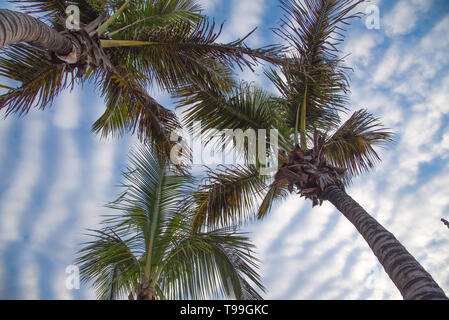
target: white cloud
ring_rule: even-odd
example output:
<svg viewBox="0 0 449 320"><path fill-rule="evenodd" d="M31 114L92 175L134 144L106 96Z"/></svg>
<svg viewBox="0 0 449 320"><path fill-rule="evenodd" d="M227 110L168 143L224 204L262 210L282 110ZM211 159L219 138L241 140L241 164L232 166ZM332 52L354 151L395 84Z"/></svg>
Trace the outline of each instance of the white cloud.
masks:
<svg viewBox="0 0 449 320"><path fill-rule="evenodd" d="M90 145L92 149L88 156L89 158L83 162L83 187L79 195L79 200L73 207L77 218L68 232L65 237L64 245L66 254L60 258L61 263L61 267L58 269L60 273L53 281L53 287L56 299L66 299L70 297L73 292L67 290L65 286L65 277L63 273L65 267L73 262L76 253L80 248L79 244L86 240L84 235L87 229L93 229L97 227L101 219L101 215L105 213L104 204L111 200L110 195L111 191L116 194L116 190L115 186L119 183L115 170L115 166L119 141L115 140L105 140L98 137L92 136L90 140ZM86 299L95 299L93 288L80 287ZM105 105L96 100L93 110L94 112L93 119L96 114L100 114ZM127 150L123 148L123 154L127 154Z"/></svg>
<svg viewBox="0 0 449 320"><path fill-rule="evenodd" d="M379 33L371 32L364 32L348 38L344 43L344 47L343 51L346 54L350 54L345 60L345 64L352 67L356 65L360 65L366 67L371 64L375 56L376 47L380 45L383 40L381 35ZM360 69L358 67L355 71L356 76L361 76L359 73Z"/></svg>
<svg viewBox="0 0 449 320"><path fill-rule="evenodd" d="M432 1L410 0L402 0L397 3L391 11L386 14L384 19L383 24L386 30L386 34L390 36L396 36L405 35L411 32L416 26L419 22L419 14L427 11L430 7Z"/></svg>
<svg viewBox="0 0 449 320"><path fill-rule="evenodd" d="M258 250L261 252L265 252L283 229L288 226L288 225L293 218L296 212L298 212L304 204L298 197L291 196L280 204L279 208L276 209L276 213L271 213L268 217L263 220L258 233L254 235L254 241L257 242Z"/></svg>
<svg viewBox="0 0 449 320"><path fill-rule="evenodd" d="M21 158L18 163L10 185L3 193L3 195L0 199L0 254L3 258L0 265L0 283L6 283L9 281L5 277L4 266L7 262L3 256L5 248L12 242L20 240L21 234L21 222L25 214L31 200L32 194L36 187L40 176L40 169L42 158L42 142L45 132L45 127L39 114L33 114L24 125L20 148L20 154ZM29 292L34 295L35 281L35 276L28 271L23 276L23 281L31 282L33 290ZM8 121L2 125L5 134L8 125L9 127L12 122ZM7 297L7 293L2 293L2 297ZM4 158L4 154L0 154L0 159Z"/></svg>
<svg viewBox="0 0 449 320"><path fill-rule="evenodd" d="M13 123L10 116L9 118L5 119L0 122L0 145L2 146L6 146L6 141L8 137L9 131L12 126ZM3 147L4 148L0 148L0 167L2 167L2 160L3 162L7 153L7 148Z"/></svg>
<svg viewBox="0 0 449 320"><path fill-rule="evenodd" d="M383 86L387 86L391 84L391 78L399 75L397 72L397 67L399 63L399 47L393 44L386 52L373 75L373 80L374 84Z"/></svg>
<svg viewBox="0 0 449 320"><path fill-rule="evenodd" d="M213 13L217 5L219 4L221 0L200 0L199 2L204 10L206 14L210 14Z"/></svg>
<svg viewBox="0 0 449 320"><path fill-rule="evenodd" d="M20 276L18 280L21 293L21 299L32 300L38 300L40 297L39 279L39 275L40 267L36 259L33 259L32 255L26 253L21 255L20 260L19 259L21 268Z"/></svg>
<svg viewBox="0 0 449 320"><path fill-rule="evenodd" d="M408 1L399 1L395 6L392 11L387 14L383 22L386 29L387 34L392 36L397 35L403 35L409 33L415 27L417 19L416 11L412 4Z"/></svg>
<svg viewBox="0 0 449 320"><path fill-rule="evenodd" d="M120 182L114 180L116 177L114 170L117 150L117 143L113 142L95 141L94 145L95 147L92 153L87 167L88 173L88 178L82 199L79 204L77 210L79 210L79 230L76 231L80 234L85 228L90 228L98 223L100 219L99 215L104 210L103 205L107 202L113 199L107 199L112 188Z"/></svg>
<svg viewBox="0 0 449 320"><path fill-rule="evenodd" d="M15 241L20 239L20 222L26 209L31 201L32 193L37 185L38 180L41 173L40 169L42 158L42 142L45 131L45 127L41 117L37 114L25 121L23 136L20 148L20 159L10 185L4 193L0 203L1 207L0 212L0 236L1 244L5 245L9 241Z"/></svg>
<svg viewBox="0 0 449 320"><path fill-rule="evenodd" d="M29 299L39 299L39 294L38 281L40 268L38 264L38 256L46 255L46 248L52 248L54 252L50 253L52 262L56 268L63 263L65 256L71 253L67 250L66 242L67 238L54 242L55 235L60 232L60 228L64 222L70 215L70 203L79 185L81 165L76 144L74 138L66 132L61 131L58 136L60 139L60 150L56 175L56 179L47 189L47 198L43 210L39 213L32 226L30 240L22 250L21 255L20 273L23 277L21 276L19 283L22 293L21 297ZM58 279L46 279L54 283ZM66 234L70 234L68 230Z"/></svg>
<svg viewBox="0 0 449 320"><path fill-rule="evenodd" d="M249 1L233 0L230 5L232 9L230 18L226 23L222 34L219 40L222 42L228 42L236 40L245 36L255 28L261 25L261 24L266 7L265 0L253 0ZM247 41L248 44L252 46L256 46L260 44L261 40L259 35L256 30Z"/></svg>
<svg viewBox="0 0 449 320"><path fill-rule="evenodd" d="M31 234L32 244L37 247L41 246L47 242L52 242L51 238L60 225L70 216L68 203L74 200L74 196L80 183L80 177L82 165L79 156L79 151L73 136L65 132L60 132L60 149L56 173L56 180L49 185L47 191L47 198L43 209L35 223Z"/></svg>
<svg viewBox="0 0 449 320"><path fill-rule="evenodd" d="M75 129L79 126L80 113L79 109L81 106L79 99L79 91L75 90L71 92L69 90L65 90L65 91L61 93L55 102L55 107L56 111L54 115L53 122L56 127L67 130Z"/></svg>

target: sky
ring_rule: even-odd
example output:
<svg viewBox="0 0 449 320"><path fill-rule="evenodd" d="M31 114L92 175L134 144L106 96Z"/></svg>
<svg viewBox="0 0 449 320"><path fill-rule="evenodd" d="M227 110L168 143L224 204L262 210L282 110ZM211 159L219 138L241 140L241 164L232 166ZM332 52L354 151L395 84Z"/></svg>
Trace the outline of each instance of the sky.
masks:
<svg viewBox="0 0 449 320"><path fill-rule="evenodd" d="M351 23L347 28L345 41L341 47L348 66L352 67L350 105L352 111L366 108L397 134L395 143L379 151L382 161L374 170L355 179L346 191L399 240L449 294L449 230L440 222L441 217L449 220L449 72L449 3L445 0L375 0L362 5L360 9L368 15ZM61 94L52 106L43 111L35 109L21 119L14 115L0 121L0 263L0 299L94 299L96 294L84 283L79 289L67 287L68 269L85 238L83 234L87 228L94 228L107 211L103 205L119 193L120 173L126 167L128 150L138 143L136 138L128 135L120 139L101 139L90 131L91 124L101 115L104 105L94 88L87 85ZM265 219L247 225L244 229L250 232L261 262L262 281L267 289L264 299L361 300L396 300L402 298L363 239L341 213L327 203L312 209L311 202L292 194L283 202L276 205ZM246 42L251 46L262 46L280 42L271 31L281 17L278 0L201 0L206 14L225 24L219 42L231 41L243 36L257 26L257 32ZM259 66L254 73L247 69L238 74L241 78L275 92ZM155 89L152 93L162 104L172 108L169 96ZM0 9L12 6L1 0ZM380 19L378 25L374 24L377 12Z"/></svg>

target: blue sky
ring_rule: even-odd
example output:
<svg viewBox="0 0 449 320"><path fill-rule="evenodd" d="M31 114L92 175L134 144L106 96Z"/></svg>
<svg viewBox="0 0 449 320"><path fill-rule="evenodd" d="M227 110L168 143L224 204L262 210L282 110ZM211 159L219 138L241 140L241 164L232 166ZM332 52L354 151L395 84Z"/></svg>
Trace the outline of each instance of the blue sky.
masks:
<svg viewBox="0 0 449 320"><path fill-rule="evenodd" d="M352 21L342 48L344 53L352 53L345 61L355 70L351 75L351 110L367 108L398 134L396 143L380 152L383 160L373 172L358 177L347 192L398 238L432 275L444 290L449 294L449 231L440 221L441 217L449 220L449 19L449 3L445 0L370 1L361 8L374 4L380 9L380 29L367 29L364 19ZM0 265L0 299L93 299L95 294L86 286L74 291L66 288L66 266L71 265L86 228L96 227L101 215L108 212L101 206L117 194L121 171L126 165L128 151L136 142L135 138L127 136L119 140L101 140L90 132L90 127L105 107L93 87L85 86L63 94L46 111L32 110L24 118L10 117L0 122ZM337 210L328 204L312 209L310 203L294 195L272 209L270 215L262 221L247 226L258 249L264 285L268 288L267 299L401 299L400 295L362 238ZM281 16L277 0L202 0L207 13L219 22L227 20L220 41L234 40L258 26L258 31L247 43L252 46L261 46L278 41L270 31ZM274 91L259 67L254 74L246 69L240 77ZM165 105L171 106L167 95L154 91L154 95ZM3 0L0 7L5 8L8 4Z"/></svg>

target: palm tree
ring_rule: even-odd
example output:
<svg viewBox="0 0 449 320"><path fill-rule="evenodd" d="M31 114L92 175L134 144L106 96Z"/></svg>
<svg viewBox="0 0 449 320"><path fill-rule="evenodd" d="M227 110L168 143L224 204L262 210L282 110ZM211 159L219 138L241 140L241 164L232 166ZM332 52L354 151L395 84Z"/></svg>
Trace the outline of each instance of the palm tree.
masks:
<svg viewBox="0 0 449 320"><path fill-rule="evenodd" d="M380 158L375 148L393 141L393 134L382 126L378 119L365 110L356 111L342 124L338 111L347 111L349 84L347 74L348 70L339 56L338 44L343 41L342 26L359 14L353 14L360 1L344 0L281 0L281 7L285 13L281 26L275 29L276 33L291 44L292 51L287 56L279 71L271 70L266 72L282 96L274 96L252 85L245 85L229 94L223 94L216 90L205 90L193 84L184 87L179 94L181 108L186 106L185 115L186 122L196 134L204 134L211 129L277 129L279 133L279 152L276 157L275 146L267 139L265 162L249 163L249 147L241 149L247 166L237 165L209 172L196 196L197 202L196 226L200 229L202 225L225 225L253 217L264 218L273 204L293 192L313 201L313 206L320 205L326 200L332 203L356 228L366 241L391 279L405 299L447 299L446 295L431 276L392 234L385 229L345 192L345 188L356 175L370 170ZM268 167L277 168L276 163L281 165L274 176L261 176L261 168ZM201 128L192 126L194 121L201 121L205 124ZM236 139L232 137L223 140L237 146ZM260 206L254 208L260 198Z"/></svg>
<svg viewBox="0 0 449 320"><path fill-rule="evenodd" d="M95 0L15 0L22 12L0 9L0 46L4 53L0 58L0 75L14 82L0 85L8 91L0 97L0 109L4 109L7 116L13 113L26 114L33 106L42 109L49 105L63 89L89 81L95 84L106 103L106 111L93 126L93 131L104 135L121 135L126 131L136 132L142 141L151 143L157 147L157 151L167 155L173 143L169 139L171 132L181 126L174 113L161 105L146 92L148 87L157 86L172 93L180 85L195 83L204 87L209 86L228 92L233 85L232 68L236 66L253 68L260 59L276 62L280 47L272 46L253 50L244 44L245 38L223 44L215 42L223 29L217 30L215 24L201 14L201 9L195 0L115 0L111 1ZM80 11L80 30L70 30L66 28L66 9L70 5L77 5Z"/></svg>
<svg viewBox="0 0 449 320"><path fill-rule="evenodd" d="M190 176L179 174L171 168L166 159L159 158L148 148L142 148L130 154L130 165L124 174L123 193L113 202L107 206L118 213L108 215L102 223L103 227L91 233L92 241L87 242L79 252L76 263L80 266L81 280L88 282L92 281L99 299L113 299L137 296L137 299L149 300L160 299L202 299L220 296L239 299L262 299L256 289L264 291L257 272L257 261L253 256L253 246L245 234L241 233L234 227L218 228L200 232L193 228L192 203L189 199L194 191L194 179Z"/></svg>

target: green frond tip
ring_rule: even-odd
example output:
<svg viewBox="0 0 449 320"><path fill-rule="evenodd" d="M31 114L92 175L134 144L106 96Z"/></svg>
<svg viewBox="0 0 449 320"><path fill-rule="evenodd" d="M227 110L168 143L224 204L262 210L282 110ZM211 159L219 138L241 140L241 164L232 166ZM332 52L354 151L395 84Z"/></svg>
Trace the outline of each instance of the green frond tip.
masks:
<svg viewBox="0 0 449 320"><path fill-rule="evenodd" d="M327 138L324 146L326 158L335 166L347 169L347 173L349 178L372 169L376 163L380 161L380 157L374 147L383 147L394 141L394 133L389 130L384 128L379 119L375 117L366 110L362 109L354 112L352 116L331 135Z"/></svg>
<svg viewBox="0 0 449 320"><path fill-rule="evenodd" d="M110 25L114 23L114 22L126 8L131 1L132 0L127 0L103 25L101 25L97 31L98 36L100 36L107 30Z"/></svg>
<svg viewBox="0 0 449 320"><path fill-rule="evenodd" d="M256 200L261 194L265 187L266 177L261 175L255 166L251 166L233 165L234 166L220 166L217 168L207 170L202 186L193 194L193 202L196 228L223 226L227 226L236 224L251 220L255 217L256 205Z"/></svg>

